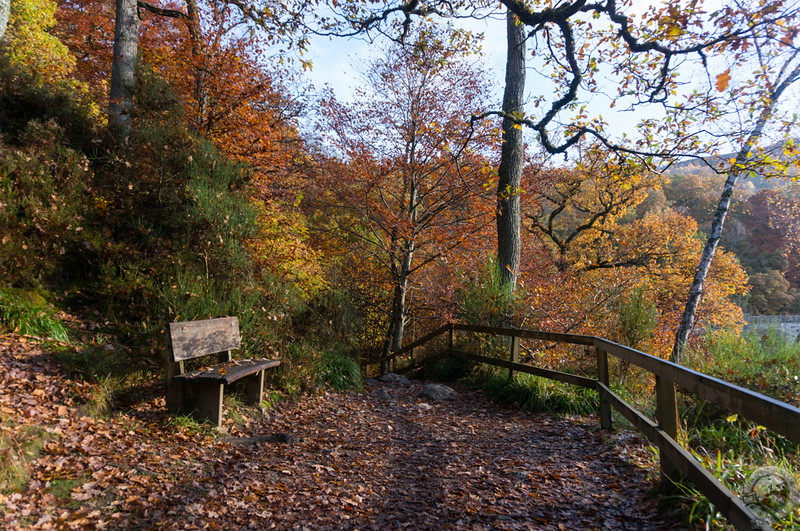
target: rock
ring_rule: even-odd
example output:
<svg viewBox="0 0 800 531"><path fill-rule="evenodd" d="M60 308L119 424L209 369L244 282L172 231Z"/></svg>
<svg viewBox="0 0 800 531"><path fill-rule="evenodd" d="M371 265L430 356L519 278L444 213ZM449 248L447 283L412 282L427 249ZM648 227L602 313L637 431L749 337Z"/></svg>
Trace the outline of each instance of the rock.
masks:
<svg viewBox="0 0 800 531"><path fill-rule="evenodd" d="M272 442L285 443L289 444L293 444L297 442L297 438L291 434L285 433L276 433L268 436L267 441Z"/></svg>
<svg viewBox="0 0 800 531"><path fill-rule="evenodd" d="M247 446L265 442L269 442L289 444L294 444L297 442L297 438L290 434L286 433L277 433L269 435L260 435L252 437L240 437L236 438L232 437L225 440L232 444Z"/></svg>
<svg viewBox="0 0 800 531"><path fill-rule="evenodd" d="M391 396L386 389L380 389L378 393L378 396L382 399L387 400L391 400Z"/></svg>
<svg viewBox="0 0 800 531"><path fill-rule="evenodd" d="M428 411L434 408L433 407L433 406L427 403L423 402L423 403L418 404L417 407L422 410Z"/></svg>
<svg viewBox="0 0 800 531"><path fill-rule="evenodd" d="M442 400L449 399L457 393L453 389L443 385L437 384L426 384L418 396L421 398L427 398L431 400Z"/></svg>
<svg viewBox="0 0 800 531"><path fill-rule="evenodd" d="M393 373L388 373L377 379L383 383L399 385L410 385L410 380L406 376Z"/></svg>

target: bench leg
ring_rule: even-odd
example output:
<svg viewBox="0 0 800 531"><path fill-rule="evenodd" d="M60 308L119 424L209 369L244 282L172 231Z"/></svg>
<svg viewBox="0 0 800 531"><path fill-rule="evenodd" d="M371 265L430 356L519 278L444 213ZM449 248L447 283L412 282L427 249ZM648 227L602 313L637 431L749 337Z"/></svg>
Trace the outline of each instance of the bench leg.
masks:
<svg viewBox="0 0 800 531"><path fill-rule="evenodd" d="M212 382L194 382L190 385L186 385L184 395L184 410L192 412L192 416L199 420L209 420L218 427L221 426L223 395L224 384Z"/></svg>
<svg viewBox="0 0 800 531"><path fill-rule="evenodd" d="M179 414L184 412L184 382L168 382L166 389L166 403L169 413L174 414Z"/></svg>
<svg viewBox="0 0 800 531"><path fill-rule="evenodd" d="M254 374L244 378L244 393L245 403L252 405L259 405L262 399L263 394L265 370Z"/></svg>

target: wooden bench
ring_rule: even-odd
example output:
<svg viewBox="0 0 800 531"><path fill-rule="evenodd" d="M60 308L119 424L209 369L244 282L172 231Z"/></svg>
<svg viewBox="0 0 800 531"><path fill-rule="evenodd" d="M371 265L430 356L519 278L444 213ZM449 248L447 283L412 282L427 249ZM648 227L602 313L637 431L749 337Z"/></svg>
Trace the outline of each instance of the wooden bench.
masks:
<svg viewBox="0 0 800 531"><path fill-rule="evenodd" d="M168 410L173 413L189 414L200 420L209 420L219 427L221 424L224 387L235 384L242 388L247 404L259 404L262 399L265 370L280 365L280 360L232 360L231 351L241 347L238 317L225 317L205 320L169 323L167 329L167 345L168 355L166 372L167 380L166 398ZM213 355L215 364L187 373L184 366L187 360Z"/></svg>

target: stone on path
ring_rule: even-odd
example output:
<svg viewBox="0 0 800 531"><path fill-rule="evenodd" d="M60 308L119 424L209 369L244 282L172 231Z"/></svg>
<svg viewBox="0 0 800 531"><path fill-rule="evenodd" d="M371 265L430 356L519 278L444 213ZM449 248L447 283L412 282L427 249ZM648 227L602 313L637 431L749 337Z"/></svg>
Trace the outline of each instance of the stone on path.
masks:
<svg viewBox="0 0 800 531"><path fill-rule="evenodd" d="M409 385L411 382L406 376L393 373L387 373L378 378L379 381L383 383L387 383L399 385Z"/></svg>
<svg viewBox="0 0 800 531"><path fill-rule="evenodd" d="M426 384L418 396L421 398L427 398L431 400L443 400L452 398L456 393L452 388L438 384Z"/></svg>

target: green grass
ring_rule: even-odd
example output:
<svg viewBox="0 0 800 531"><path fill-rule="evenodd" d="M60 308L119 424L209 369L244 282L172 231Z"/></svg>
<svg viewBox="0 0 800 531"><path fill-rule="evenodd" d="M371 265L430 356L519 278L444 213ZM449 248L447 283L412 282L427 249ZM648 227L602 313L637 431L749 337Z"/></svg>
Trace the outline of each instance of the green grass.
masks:
<svg viewBox="0 0 800 531"><path fill-rule="evenodd" d="M52 339L63 342L69 342L69 336L67 328L56 316L56 309L50 304L42 293L9 288L0 288L0 323L10 331L20 334Z"/></svg>
<svg viewBox="0 0 800 531"><path fill-rule="evenodd" d="M586 415L595 414L599 406L598 394L594 391L531 375L516 373L513 379L509 379L507 370L482 366L473 371L471 375L463 379L466 383L481 388L489 395L504 403L516 405L534 411L549 411L553 412Z"/></svg>
<svg viewBox="0 0 800 531"><path fill-rule="evenodd" d="M11 430L9 425L0 423L0 472L0 492L18 492L24 489L29 480L28 471L28 463L37 458L49 436L42 428L35 426L25 426L18 430Z"/></svg>
<svg viewBox="0 0 800 531"><path fill-rule="evenodd" d="M361 367L353 357L334 350L330 350L323 353L317 363L318 370L323 383L336 390L352 390L361 391L363 387L361 371Z"/></svg>
<svg viewBox="0 0 800 531"><path fill-rule="evenodd" d="M784 336L778 329L771 329L765 333L751 332L741 335L729 332L720 332L712 334L703 351L693 350L688 353L686 364L691 368L795 405L800 405L800 343Z"/></svg>
<svg viewBox="0 0 800 531"><path fill-rule="evenodd" d="M66 502L66 506L72 509L78 509L82 504L81 502L72 498L73 490L77 488L88 480L87 478L78 479L70 478L54 478L49 483L49 491L55 498Z"/></svg>
<svg viewBox="0 0 800 531"><path fill-rule="evenodd" d="M689 395L682 395L681 417L685 424L684 438L689 449L714 475L734 492L740 495L745 494L750 475L765 467L777 467L794 477L796 483L800 487L800 447L783 437L710 403ZM777 330L770 330L765 333L752 332L742 335L724 331L710 334L703 350L689 351L686 362L689 367L732 383L796 405L800 402L800 344L787 338ZM692 527L711 529L730 529L729 525L712 504L689 483L678 483L678 494L670 500L685 509L686 523ZM800 503L795 502L794 510L780 515L770 523L777 530L800 529Z"/></svg>
<svg viewBox="0 0 800 531"><path fill-rule="evenodd" d="M178 430L185 430L191 434L201 436L207 436L214 435L216 432L215 427L208 423L201 422L189 415L171 415L167 422L168 425Z"/></svg>
<svg viewBox="0 0 800 531"><path fill-rule="evenodd" d="M314 392L324 388L329 388L337 390L354 390L359 391L363 389L363 380L359 363L355 357L347 353L343 346L335 344L319 344L309 341L299 341L288 346L284 352L281 365L275 373L274 386L290 396L305 392Z"/></svg>

